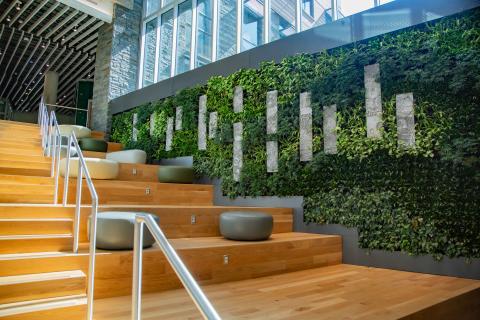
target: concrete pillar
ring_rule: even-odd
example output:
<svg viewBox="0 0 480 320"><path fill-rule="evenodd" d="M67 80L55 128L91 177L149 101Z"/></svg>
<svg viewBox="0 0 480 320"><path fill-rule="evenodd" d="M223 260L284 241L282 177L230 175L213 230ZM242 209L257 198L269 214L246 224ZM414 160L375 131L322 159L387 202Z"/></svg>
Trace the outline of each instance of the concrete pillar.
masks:
<svg viewBox="0 0 480 320"><path fill-rule="evenodd" d="M53 104L51 105L57 104L58 82L59 76L57 72L53 71L48 71L45 73L44 80L43 92L44 102L47 104Z"/></svg>

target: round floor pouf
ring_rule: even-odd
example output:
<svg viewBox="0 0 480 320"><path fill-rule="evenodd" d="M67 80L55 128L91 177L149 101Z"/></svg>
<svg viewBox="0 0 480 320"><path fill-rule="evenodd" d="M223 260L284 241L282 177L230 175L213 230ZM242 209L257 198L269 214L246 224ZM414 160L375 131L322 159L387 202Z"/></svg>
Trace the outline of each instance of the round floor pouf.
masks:
<svg viewBox="0 0 480 320"><path fill-rule="evenodd" d="M267 240L271 235L273 228L273 219L271 215L261 212L236 211L232 212L225 212L220 215L220 233L226 238L231 240L250 241L256 241Z"/></svg>
<svg viewBox="0 0 480 320"><path fill-rule="evenodd" d="M103 152L107 152L108 147L108 143L103 140L90 138L83 138L78 141L81 150L88 151Z"/></svg>
<svg viewBox="0 0 480 320"><path fill-rule="evenodd" d="M158 170L158 178L159 182L164 183L174 183L189 184L193 183L194 179L194 173L193 168L189 167L181 166L160 166Z"/></svg>
<svg viewBox="0 0 480 320"><path fill-rule="evenodd" d="M112 180L117 178L119 173L119 166L118 162L110 160L105 159L93 158L84 158L87 167L91 178L93 179L106 180ZM79 162L79 158L70 158L69 177L72 178L77 178ZM60 175L65 177L66 171L66 158L62 158L60 162Z"/></svg>
<svg viewBox="0 0 480 320"><path fill-rule="evenodd" d="M134 243L134 238L135 216L139 214L152 216L158 224L159 219L156 215L143 212L122 212L112 211L110 212L99 212L97 216L97 234L96 247L100 249L109 250L129 250L133 249ZM146 248L151 247L155 242L155 241L149 230L144 225L143 240L143 247ZM90 238L90 227L88 233ZM90 216L89 221L89 227L90 225Z"/></svg>

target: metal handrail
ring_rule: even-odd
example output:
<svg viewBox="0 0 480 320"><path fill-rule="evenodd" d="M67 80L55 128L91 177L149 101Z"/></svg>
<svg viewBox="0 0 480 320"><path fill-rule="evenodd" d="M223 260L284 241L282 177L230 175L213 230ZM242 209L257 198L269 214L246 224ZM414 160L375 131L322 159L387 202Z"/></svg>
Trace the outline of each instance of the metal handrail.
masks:
<svg viewBox="0 0 480 320"><path fill-rule="evenodd" d="M66 206L68 202L68 190L72 145L78 158L78 170L77 177L76 198L73 239L73 252L78 254L81 206L82 186L83 178L85 178L92 199L91 212L91 220L89 252L89 265L88 276L87 299L87 310L86 319L89 320L93 319L94 282L95 275L96 241L98 202L98 195L94 186L81 150L74 132L73 131L68 140L65 170L63 197L62 205ZM38 121L42 138L42 146L45 152L48 156L52 155L52 177L55 172L55 192L54 203L57 204L58 192L58 184L60 164L61 137L54 110L49 115L47 109L42 97L39 110Z"/></svg>
<svg viewBox="0 0 480 320"><path fill-rule="evenodd" d="M142 284L142 265L143 243L143 232L145 224L159 245L167 260L170 264L199 310L205 319L212 320L220 320L220 317L212 305L173 248L170 244L158 225L150 215L143 215L137 214L135 218L134 241L133 266L132 304L132 320L141 320L141 306Z"/></svg>

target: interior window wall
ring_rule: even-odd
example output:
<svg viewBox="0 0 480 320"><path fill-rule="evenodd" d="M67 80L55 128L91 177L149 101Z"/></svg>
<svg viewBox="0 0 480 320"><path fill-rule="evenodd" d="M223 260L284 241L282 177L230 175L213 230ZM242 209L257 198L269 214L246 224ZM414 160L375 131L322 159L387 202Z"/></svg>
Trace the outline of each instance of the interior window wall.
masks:
<svg viewBox="0 0 480 320"><path fill-rule="evenodd" d="M147 16L153 13L159 9L161 0L145 0L145 15Z"/></svg>
<svg viewBox="0 0 480 320"><path fill-rule="evenodd" d="M295 33L296 31L295 23L296 15L296 0L271 0L270 11L270 41L277 40L286 37Z"/></svg>
<svg viewBox="0 0 480 320"><path fill-rule="evenodd" d="M395 0L268 0L144 0L144 31L142 59L140 63L141 76L139 80L139 86L147 86L153 83L209 63L214 59L218 60L272 41L287 37L297 32L306 30L333 21L332 2L337 5L336 20ZM268 15L269 19L265 19L265 5L268 5ZM194 2L197 6L195 11L191 8ZM193 12L196 12L196 19L193 19ZM196 43L192 49L192 39ZM194 38L191 37L195 30ZM237 11L241 9L241 14Z"/></svg>
<svg viewBox="0 0 480 320"><path fill-rule="evenodd" d="M156 36L157 20L156 18L146 23L145 28L144 39L144 47L143 72L143 86L147 86L154 83L155 60L156 50Z"/></svg>
<svg viewBox="0 0 480 320"><path fill-rule="evenodd" d="M176 59L176 70L175 74L179 74L188 71L190 68L190 57L192 26L192 0L188 0L178 5L177 30L177 36Z"/></svg>
<svg viewBox="0 0 480 320"><path fill-rule="evenodd" d="M159 52L158 67L158 81L171 77L172 50L173 42L173 31L174 9L169 10L161 15L160 34Z"/></svg>
<svg viewBox="0 0 480 320"><path fill-rule="evenodd" d="M243 13L242 36L242 43L241 50L244 51L255 47L260 45L264 43L264 4L259 0L243 0Z"/></svg>
<svg viewBox="0 0 480 320"><path fill-rule="evenodd" d="M206 64L211 62L212 54L212 39L213 31L212 33L213 23L213 0L197 0L197 32L195 66L198 67Z"/></svg>
<svg viewBox="0 0 480 320"><path fill-rule="evenodd" d="M218 20L218 30L217 59L221 59L235 54L237 49L236 45L237 23L237 0L218 0L219 5Z"/></svg>
<svg viewBox="0 0 480 320"><path fill-rule="evenodd" d="M328 23L332 21L331 6L331 0L301 0L301 31L307 30L314 27Z"/></svg>

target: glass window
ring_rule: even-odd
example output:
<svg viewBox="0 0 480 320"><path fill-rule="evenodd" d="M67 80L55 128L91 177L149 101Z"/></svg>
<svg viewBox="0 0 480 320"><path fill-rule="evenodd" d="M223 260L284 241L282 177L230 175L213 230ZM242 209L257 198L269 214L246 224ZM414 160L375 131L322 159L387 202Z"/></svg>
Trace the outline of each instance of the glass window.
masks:
<svg viewBox="0 0 480 320"><path fill-rule="evenodd" d="M263 35L264 35L263 28L264 30L264 18L263 14L264 10L264 4L258 0L243 0L244 6L243 14L242 37L242 51L250 49L255 47L264 43Z"/></svg>
<svg viewBox="0 0 480 320"><path fill-rule="evenodd" d="M380 0L380 4L379 2L380 5L388 3L393 1L395 0Z"/></svg>
<svg viewBox="0 0 480 320"><path fill-rule="evenodd" d="M216 31L218 35L217 54L217 59L221 59L232 55L236 53L237 47L236 49L237 17L237 5L236 0L219 0L219 11L218 30Z"/></svg>
<svg viewBox="0 0 480 320"><path fill-rule="evenodd" d="M337 0L338 14L338 18L349 16L359 12L367 10L373 7L374 7L374 0Z"/></svg>
<svg viewBox="0 0 480 320"><path fill-rule="evenodd" d="M145 4L146 6L145 11L145 15L148 15L156 11L160 8L160 0L146 0Z"/></svg>
<svg viewBox="0 0 480 320"><path fill-rule="evenodd" d="M196 67L204 65L211 62L212 52L212 19L213 15L212 6L212 0L197 0L197 27L196 58L195 65Z"/></svg>
<svg viewBox="0 0 480 320"><path fill-rule="evenodd" d="M270 42L293 34L296 32L295 27L296 5L296 0L271 0L270 24Z"/></svg>
<svg viewBox="0 0 480 320"><path fill-rule="evenodd" d="M155 59L156 43L156 34L157 20L156 18L146 23L145 32L144 58L143 65L143 86L148 86L154 82Z"/></svg>
<svg viewBox="0 0 480 320"><path fill-rule="evenodd" d="M301 0L301 31L307 30L313 27L325 24L332 21L331 8L331 0Z"/></svg>
<svg viewBox="0 0 480 320"><path fill-rule="evenodd" d="M190 49L191 45L192 23L192 0L188 0L178 5L177 30L176 70L175 74L179 74L184 72L190 70Z"/></svg>
<svg viewBox="0 0 480 320"><path fill-rule="evenodd" d="M172 48L173 40L173 22L174 18L173 9L161 14L160 35L160 43L158 65L158 80L162 80L171 77Z"/></svg>

